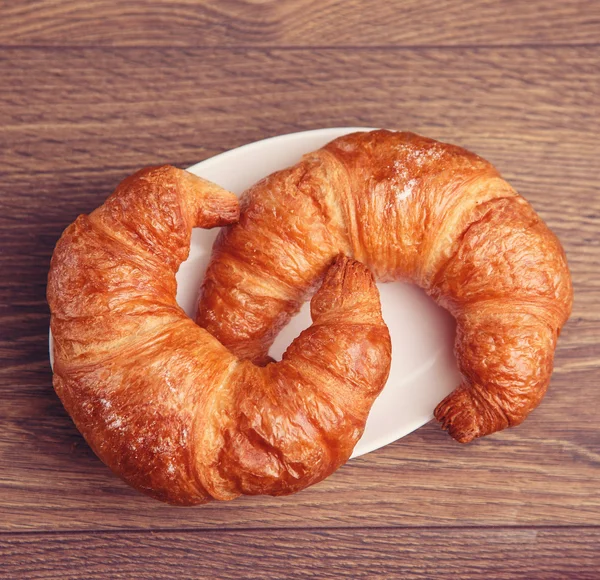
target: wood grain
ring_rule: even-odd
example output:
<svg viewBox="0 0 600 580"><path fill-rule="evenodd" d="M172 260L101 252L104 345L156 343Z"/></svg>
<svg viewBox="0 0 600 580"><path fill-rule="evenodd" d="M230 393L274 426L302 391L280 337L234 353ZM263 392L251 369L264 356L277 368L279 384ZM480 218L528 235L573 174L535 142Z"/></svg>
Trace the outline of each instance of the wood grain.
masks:
<svg viewBox="0 0 600 580"><path fill-rule="evenodd" d="M584 0L566 0L559 2L545 2L541 0L473 0L466 4L458 0L374 0L367 3L357 0L222 0L215 2L208 0L160 0L125 2L118 0L101 0L91 3L84 0L21 0L17 2L0 4L0 44L25 45L200 46L228 47L233 46L353 46L496 45L597 43L600 36L600 4Z"/></svg>
<svg viewBox="0 0 600 580"><path fill-rule="evenodd" d="M26 577L31 580L51 579L56 570L64 571L60 578L92 580L105 577L124 579L144 578L148 580L174 578L264 579L351 578L400 578L404 580L485 578L489 580L525 579L550 580L561 579L596 580L600 562L600 532L595 528L580 528L541 530L529 528L422 530L384 529L361 530L299 530L292 532L279 530L199 533L191 531L148 533L21 534L0 538L0 559L3 563L2 578Z"/></svg>
<svg viewBox="0 0 600 580"><path fill-rule="evenodd" d="M72 188L62 197L74 206L71 215L94 206L130 169L147 163L168 162L185 165L261 137L317 127L353 124L407 129L463 145L490 159L543 212L546 199L561 205L560 221L575 194L579 201L594 203L595 175L588 169L600 150L595 136L599 129L597 95L600 91L598 67L600 48L573 48L565 49L488 49L366 50L348 53L340 50L290 51L265 50L216 52L196 50L153 49L51 50L5 49L0 55L3 82L0 86L3 163L7 186L29 187L35 182L35 196L21 196L11 210L23 213L23 204L36 203L49 191L54 196L58 188ZM87 208L70 196L83 187L97 189Z"/></svg>
<svg viewBox="0 0 600 580"><path fill-rule="evenodd" d="M298 50L209 51L194 49L6 49L1 56L0 152L5 188L0 200L1 271L6 273L0 281L0 394L8 403L0 407L0 530L88 530L114 528L211 528L412 525L552 525L597 524L600 519L600 430L597 419L600 396L596 378L600 355L600 272L600 199L596 194L600 94L599 48L364 50ZM326 482L287 499L247 498L228 504L183 510L157 504L128 489L96 459L75 430L52 391L47 352L48 313L44 295L47 268L54 243L67 223L98 205L123 177L142 165L167 162L185 166L229 148L275 134L335 124L400 127L469 147L495 163L556 231L567 250L575 284L575 311L561 338L552 386L544 403L523 426L464 447L454 443L433 424L391 446L350 463Z"/></svg>

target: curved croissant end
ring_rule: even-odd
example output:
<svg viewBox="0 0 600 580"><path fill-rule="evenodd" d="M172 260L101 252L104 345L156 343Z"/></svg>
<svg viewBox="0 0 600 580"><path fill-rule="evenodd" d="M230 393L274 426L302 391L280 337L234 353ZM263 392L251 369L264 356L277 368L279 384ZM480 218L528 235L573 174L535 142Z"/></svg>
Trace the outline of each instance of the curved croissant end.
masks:
<svg viewBox="0 0 600 580"><path fill-rule="evenodd" d="M559 242L525 200L519 196L488 162L461 148L408 133L381 130L342 136L288 169L270 175L244 193L239 223L221 233L215 244L199 304L197 321L237 355L257 361L265 355L275 336L311 292L331 257L343 252L367 265L380 280L409 280L423 287L437 302L447 308L457 319L456 355L464 379L462 385L436 408L435 416L455 439L463 442L520 423L542 398L549 383L557 337L571 310L572 288L566 258Z"/></svg>
<svg viewBox="0 0 600 580"><path fill-rule="evenodd" d="M363 265L343 257L334 260L311 304L313 324L293 342L280 362L261 367L237 358L207 332L190 320L175 302L177 268L188 255L192 226L211 227L234 222L239 216L236 196L186 172L168 166L142 170L124 181L104 204L88 216L81 216L65 230L54 251L47 288L54 345L54 387L73 420L97 455L129 484L155 498L175 504L190 505L214 499L227 500L242 494L289 494L325 478L348 459L363 430L370 407L388 378L391 354L389 334L381 316L378 293L372 276Z"/></svg>

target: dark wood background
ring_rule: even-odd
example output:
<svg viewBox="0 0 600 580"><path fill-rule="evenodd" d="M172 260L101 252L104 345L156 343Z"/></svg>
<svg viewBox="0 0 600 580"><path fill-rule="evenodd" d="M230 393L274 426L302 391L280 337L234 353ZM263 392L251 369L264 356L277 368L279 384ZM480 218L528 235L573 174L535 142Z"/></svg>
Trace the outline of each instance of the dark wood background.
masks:
<svg viewBox="0 0 600 580"><path fill-rule="evenodd" d="M327 0L127 1L0 0L0 578L308 578L600 578L600 217L600 3L589 0L475 0L337 1ZM167 162L184 167L228 149L269 136L313 128L349 125L398 127L463 145L491 160L532 204L559 236L567 251L575 286L575 310L560 339L552 385L543 405L520 427L465 446L457 445L433 423L396 443L350 463L326 481L289 499L249 498L191 509L173 508L139 496L114 477L88 449L53 393L47 353L48 310L45 300L46 275L54 243L68 222L98 205L123 177L141 166Z"/></svg>

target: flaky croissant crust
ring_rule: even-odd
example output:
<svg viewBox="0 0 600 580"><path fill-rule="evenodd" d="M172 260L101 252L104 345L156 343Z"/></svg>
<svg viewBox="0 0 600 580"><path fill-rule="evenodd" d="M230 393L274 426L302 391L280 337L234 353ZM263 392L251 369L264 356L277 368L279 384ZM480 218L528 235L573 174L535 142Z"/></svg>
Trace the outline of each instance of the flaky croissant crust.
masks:
<svg viewBox="0 0 600 580"><path fill-rule="evenodd" d="M257 362L263 360L275 336L311 292L332 256L342 253L366 264L380 280L406 280L417 283L457 319L456 354L463 380L460 386L436 407L435 416L456 440L463 442L520 423L541 400L549 383L557 337L572 308L572 286L565 255L559 242L526 201L515 192L490 163L463 149L409 133L380 130L342 136L288 169L270 175L244 193L240 223L222 232L217 240L202 290L197 320L234 353Z"/></svg>
<svg viewBox="0 0 600 580"><path fill-rule="evenodd" d="M261 368L232 354L207 332L190 320L176 303L175 273L188 254L192 226L211 227L234 222L238 217L238 198L217 186L169 166L142 170L124 181L99 209L80 217L63 232L52 258L47 291L54 342L54 387L71 417L94 451L111 469L140 491L170 503L190 505L214 499L227 500L242 494L290 494L323 479L348 459L363 430L371 406L387 379L391 356L390 337L381 316L378 293L372 276L363 265L342 256L334 260L311 304L313 324L292 343L281 361Z"/></svg>

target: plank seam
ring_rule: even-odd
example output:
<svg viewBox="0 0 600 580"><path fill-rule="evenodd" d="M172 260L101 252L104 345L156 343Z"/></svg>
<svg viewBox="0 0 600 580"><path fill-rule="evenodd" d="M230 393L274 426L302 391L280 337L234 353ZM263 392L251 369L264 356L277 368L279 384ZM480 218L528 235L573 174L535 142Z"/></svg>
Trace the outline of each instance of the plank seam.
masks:
<svg viewBox="0 0 600 580"><path fill-rule="evenodd" d="M582 43L532 43L510 44L462 44L401 45L309 45L218 45L146 45L74 44L70 45L52 44L45 45L39 44L0 44L0 49L7 50L104 50L116 51L121 50L191 50L223 52L228 51L302 51L321 50L342 51L355 50L359 51L380 50L400 51L441 50L487 50L552 49L579 48L596 48L600 47L600 42L586 42Z"/></svg>
<svg viewBox="0 0 600 580"><path fill-rule="evenodd" d="M59 530L26 530L0 531L0 538L10 536L74 535L96 534L100 535L123 534L137 534L142 535L160 533L176 534L187 533L203 533L207 534L265 532L306 532L365 531L394 530L405 532L410 531L418 532L429 531L455 531L459 530L468 531L525 531L554 530L558 531L575 530L600 530L600 525L594 524L551 524L545 525L437 525L415 526L395 526L391 525L375 526L347 526L283 527L279 526L271 527L189 528L151 528L145 529L133 528L95 529Z"/></svg>

